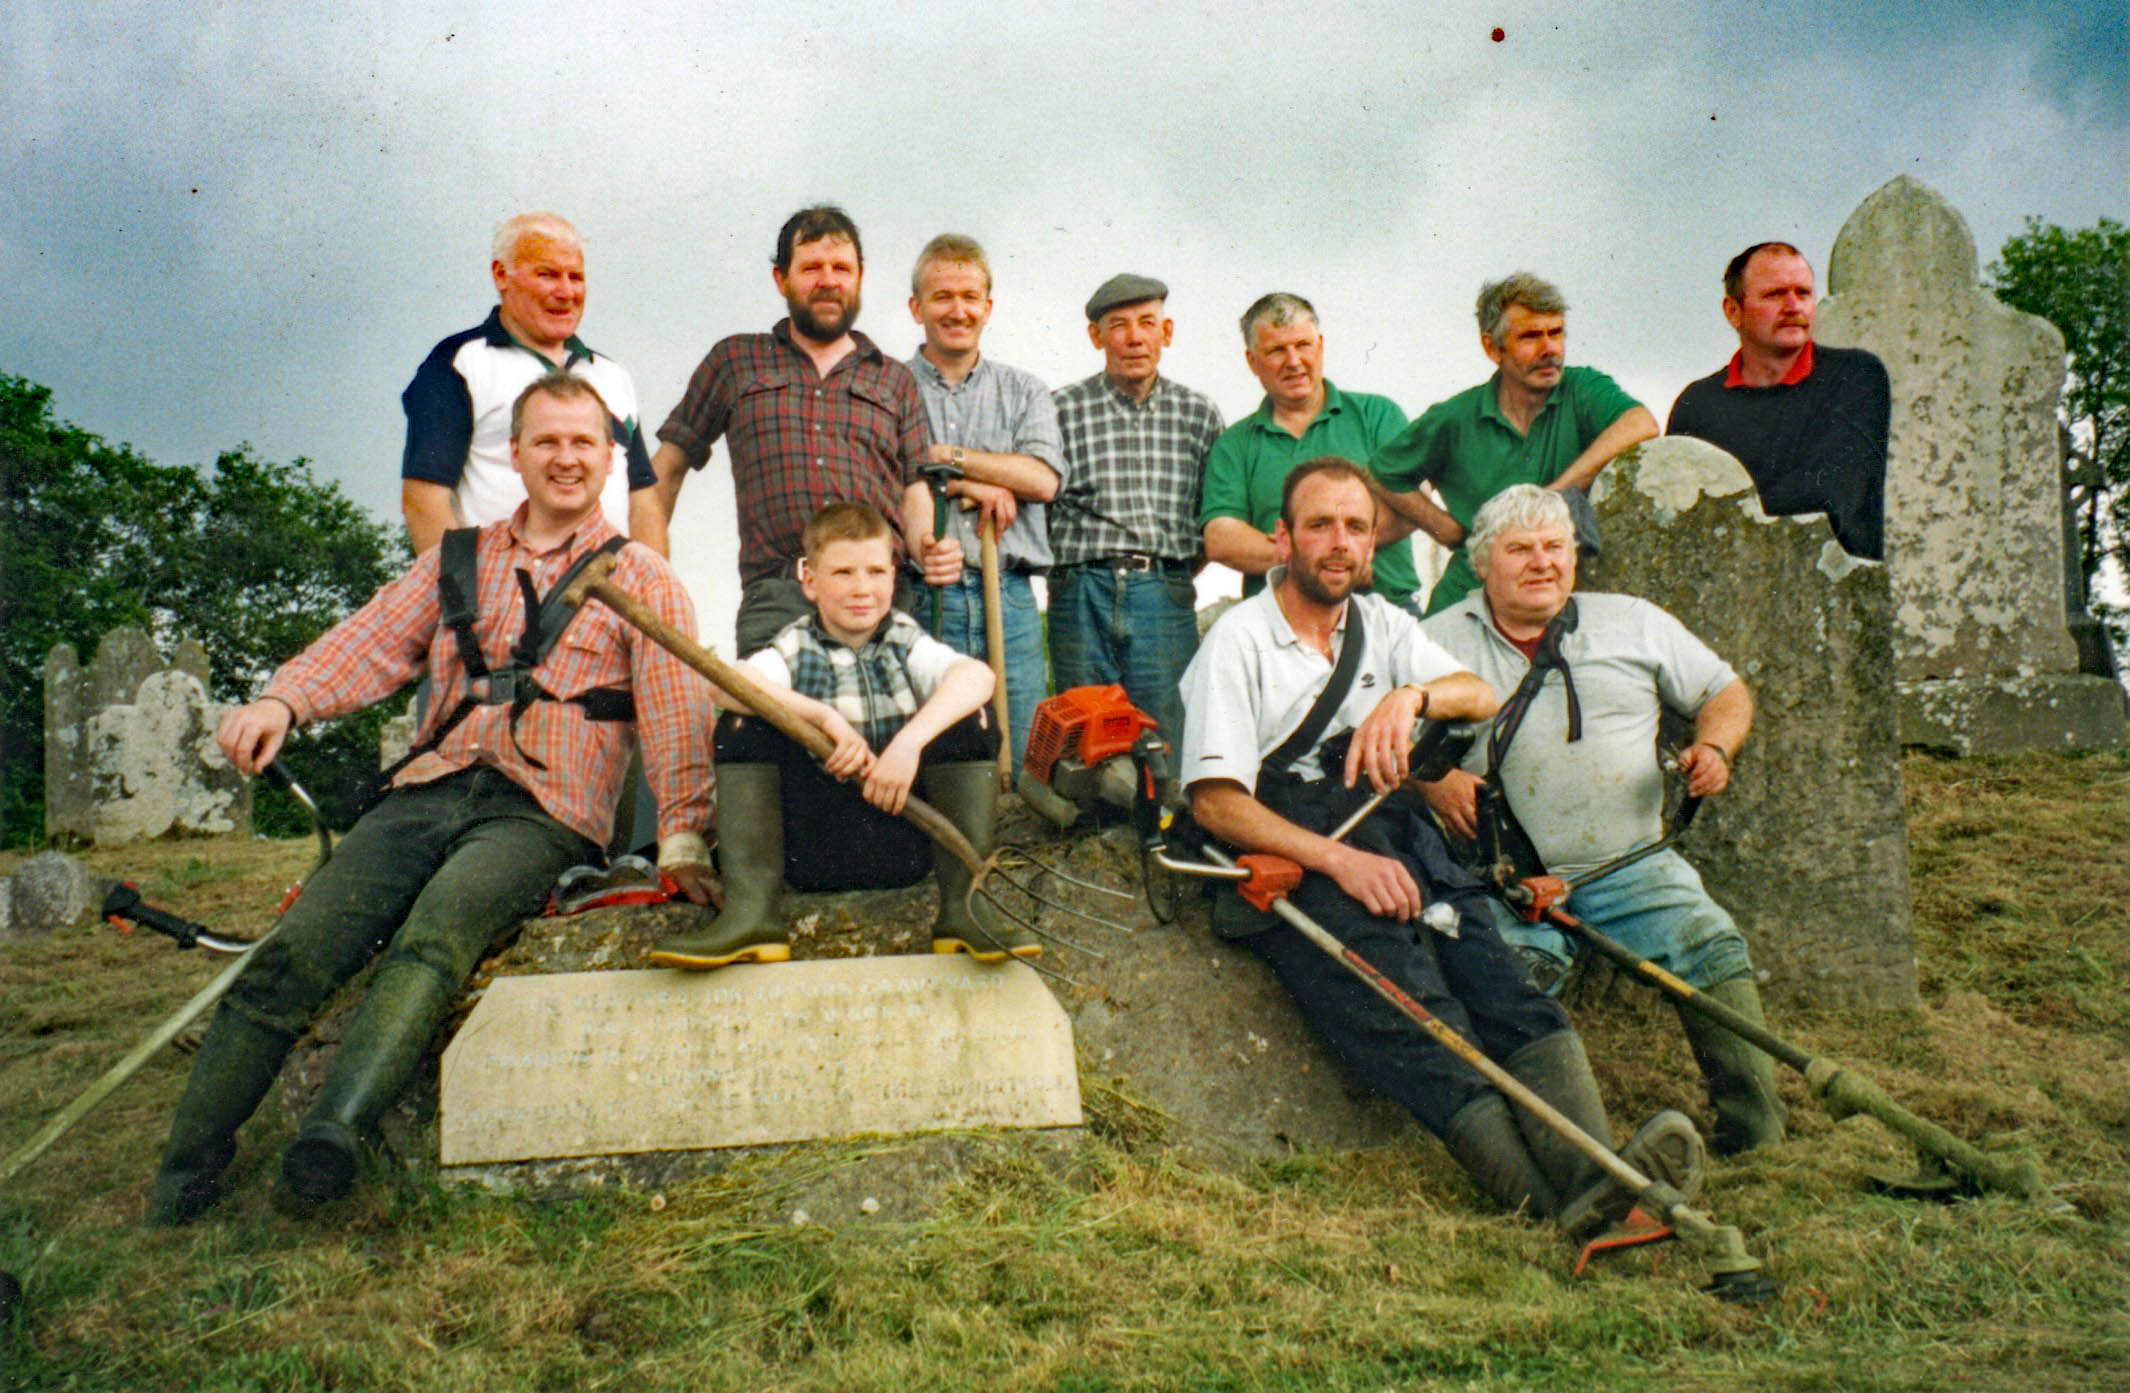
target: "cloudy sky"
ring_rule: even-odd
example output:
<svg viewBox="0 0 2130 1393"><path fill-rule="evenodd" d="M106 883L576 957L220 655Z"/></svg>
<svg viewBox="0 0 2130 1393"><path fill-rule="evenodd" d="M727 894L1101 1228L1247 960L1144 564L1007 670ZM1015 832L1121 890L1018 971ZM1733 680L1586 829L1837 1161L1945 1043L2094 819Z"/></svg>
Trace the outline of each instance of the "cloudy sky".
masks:
<svg viewBox="0 0 2130 1393"><path fill-rule="evenodd" d="M862 224L871 271L861 326L898 355L918 341L903 304L911 256L937 230L973 232L992 250L998 302L986 350L1059 383L1099 370L1078 306L1114 270L1166 278L1178 337L1163 368L1239 416L1257 404L1233 319L1261 291L1289 288L1319 305L1333 379L1419 408L1485 376L1469 308L1481 280L1521 266L1554 278L1569 295L1571 358L1607 368L1658 411L1732 347L1717 308L1721 262L1753 239L1793 239L1818 261L1857 202L1899 173L1921 178L1963 211L1985 259L2032 213L2072 227L2130 214L2130 22L2123 0L2016 3L1376 4L968 7L565 4L479 0L292 6L10 0L0 18L0 263L16 300L0 319L0 370L51 386L60 416L164 462L204 463L241 441L274 458L305 456L373 512L396 518L401 388L430 344L487 312L487 239L502 216L540 206L564 212L586 232L592 293L583 336L630 367L654 427L712 341L779 315L767 268L778 222L803 202L840 200ZM675 547L714 640L728 639L735 544L722 452L684 494Z"/></svg>

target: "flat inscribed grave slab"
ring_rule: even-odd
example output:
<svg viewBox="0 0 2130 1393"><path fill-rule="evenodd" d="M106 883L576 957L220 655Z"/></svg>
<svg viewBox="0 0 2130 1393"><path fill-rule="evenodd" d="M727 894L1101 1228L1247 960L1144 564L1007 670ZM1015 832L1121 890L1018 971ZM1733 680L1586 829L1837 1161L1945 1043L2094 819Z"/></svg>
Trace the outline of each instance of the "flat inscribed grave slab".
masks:
<svg viewBox="0 0 2130 1393"><path fill-rule="evenodd" d="M445 1165L752 1145L849 1135L976 1127L1055 1127L1082 1122L1072 1035L1066 1015L1033 970L1018 962L985 967L964 956L905 956L733 966L711 973L650 970L502 977L493 982L447 1048L441 1063L440 1160Z"/></svg>

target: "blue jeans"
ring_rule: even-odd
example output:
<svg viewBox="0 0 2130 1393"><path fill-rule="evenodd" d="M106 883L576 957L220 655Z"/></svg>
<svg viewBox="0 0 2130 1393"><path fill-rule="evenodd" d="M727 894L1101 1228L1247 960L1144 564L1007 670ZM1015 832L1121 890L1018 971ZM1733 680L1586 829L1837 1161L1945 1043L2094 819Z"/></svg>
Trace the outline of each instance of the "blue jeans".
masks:
<svg viewBox="0 0 2130 1393"><path fill-rule="evenodd" d="M1668 849L1576 890L1565 908L1582 922L1702 990L1752 971L1747 945L1730 915L1708 895L1696 870L1677 851ZM1532 949L1565 964L1574 961L1578 946L1572 938L1549 926L1524 923L1495 902L1496 923L1504 940L1515 946Z"/></svg>
<svg viewBox="0 0 2130 1393"><path fill-rule="evenodd" d="M1026 747L1034 711L1047 694L1047 675L1040 615L1027 574L1007 571L1000 576L1004 664L1013 768L1018 772ZM918 615L929 625L937 609L939 637L959 653L989 662L981 573L967 570L960 584L927 591Z"/></svg>
<svg viewBox="0 0 2130 1393"><path fill-rule="evenodd" d="M1050 645L1054 686L1058 691L1089 684L1121 684L1132 701L1156 720L1161 735L1173 749L1181 749L1184 713L1177 685L1198 647L1195 588L1186 567L1137 572L1116 571L1100 563L1054 569L1050 585Z"/></svg>

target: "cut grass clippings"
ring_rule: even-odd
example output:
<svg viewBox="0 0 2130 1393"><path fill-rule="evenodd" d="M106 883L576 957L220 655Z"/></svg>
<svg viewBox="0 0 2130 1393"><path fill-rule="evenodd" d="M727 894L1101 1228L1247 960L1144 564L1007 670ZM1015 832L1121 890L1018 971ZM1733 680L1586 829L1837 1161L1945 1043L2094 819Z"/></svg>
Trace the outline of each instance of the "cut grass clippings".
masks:
<svg viewBox="0 0 2130 1393"><path fill-rule="evenodd" d="M0 1196L0 1266L24 1278L24 1308L4 1342L0 1389L513 1389L1210 1391L1468 1389L2077 1390L2123 1388L2130 1358L2130 971L2130 759L2108 757L1906 762L1923 1009L1889 1016L1780 1012L1774 1025L1815 1051L1857 1061L1899 1101L1972 1141L2033 1154L2071 1209L2057 1213L1997 1196L1944 1205L1877 1195L1865 1176L1911 1172L1914 1157L1870 1120L1832 1121L1787 1077L1792 1139L1715 1168L1708 1197L1765 1261L1781 1292L1765 1307L1737 1308L1704 1296L1692 1258L1670 1245L1627 1251L1571 1279L1571 1253L1543 1228L1490 1212L1436 1145L1418 1134L1397 1146L1222 1171L1168 1149L1174 1125L1116 1081L1087 1079L1088 1127L1063 1165L998 1135L928 1220L831 1226L775 1220L790 1186L898 1141L809 1144L651 1195L596 1189L559 1202L491 1196L386 1172L328 1224L293 1224L265 1203L285 1124L263 1115L245 1135L232 1198L206 1223L170 1234L134 1228L186 1061L161 1057ZM11 1150L216 970L211 959L94 928L0 951L0 1151ZM90 854L99 874L128 868L158 902L221 929L256 934L310 854L306 844L227 840ZM1577 1008L1616 1118L1699 1100L1670 1009L1622 983Z"/></svg>

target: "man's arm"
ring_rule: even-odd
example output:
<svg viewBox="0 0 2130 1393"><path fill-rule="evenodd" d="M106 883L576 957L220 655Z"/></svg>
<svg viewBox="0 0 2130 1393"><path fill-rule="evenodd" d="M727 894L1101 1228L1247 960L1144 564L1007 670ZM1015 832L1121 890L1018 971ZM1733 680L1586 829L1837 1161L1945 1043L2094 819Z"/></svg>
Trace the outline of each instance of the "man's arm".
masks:
<svg viewBox="0 0 2130 1393"><path fill-rule="evenodd" d="M417 555L437 545L445 532L460 525L453 506L453 490L446 486L420 479L402 479L402 509L413 550Z"/></svg>
<svg viewBox="0 0 2130 1393"><path fill-rule="evenodd" d="M1409 921L1424 908L1424 897L1408 869L1397 859L1373 854L1302 828L1268 809L1237 782L1218 778L1201 780L1191 785L1192 814L1199 826L1216 838L1249 851L1282 856L1309 870L1331 877L1347 895L1378 917Z"/></svg>
<svg viewBox="0 0 2130 1393"><path fill-rule="evenodd" d="M1694 742L1677 757L1680 770L1687 778L1687 793L1698 798L1724 793L1729 783L1731 766L1750 733L1755 706L1749 689L1743 678L1737 678L1709 698L1695 715Z"/></svg>
<svg viewBox="0 0 2130 1393"><path fill-rule="evenodd" d="M1354 731L1345 763L1344 783L1352 788L1364 771L1376 792L1386 792L1402 783L1410 772L1409 757L1415 723L1422 718L1458 722L1479 721L1494 715L1499 701L1491 686L1472 672L1456 671L1423 684L1407 683L1388 692Z"/></svg>
<svg viewBox="0 0 2130 1393"><path fill-rule="evenodd" d="M1224 564L1246 575L1263 576L1277 561L1277 550L1272 538L1242 519L1234 517L1215 517L1207 521L1203 529L1203 548L1208 561Z"/></svg>
<svg viewBox="0 0 2130 1393"><path fill-rule="evenodd" d="M1056 497L1059 483L1058 472L1044 461L1028 454L988 452L962 448L959 462L966 479L1007 489L1020 500L1047 503ZM955 447L941 442L934 442L928 447L927 458L934 463L954 463Z"/></svg>
<svg viewBox="0 0 2130 1393"><path fill-rule="evenodd" d="M1623 412L1590 443L1548 487L1556 491L1570 488L1587 489L1611 460L1632 446L1659 434L1656 418L1645 406L1636 405Z"/></svg>
<svg viewBox="0 0 2130 1393"><path fill-rule="evenodd" d="M994 693L995 678L988 664L964 657L949 665L938 687L881 752L866 775L862 791L868 802L892 815L900 815L913 786L924 748L941 732L985 705Z"/></svg>
<svg viewBox="0 0 2130 1393"><path fill-rule="evenodd" d="M652 486L632 491L629 496L629 531L631 539L642 543L664 556L669 556L669 527L679 492L693 464L687 453L673 443L663 442L650 461L656 479Z"/></svg>
<svg viewBox="0 0 2130 1393"><path fill-rule="evenodd" d="M1404 493L1390 491L1371 479L1371 489L1381 506L1376 543L1380 546L1419 532L1450 549L1461 545L1465 537L1465 529L1423 489Z"/></svg>

